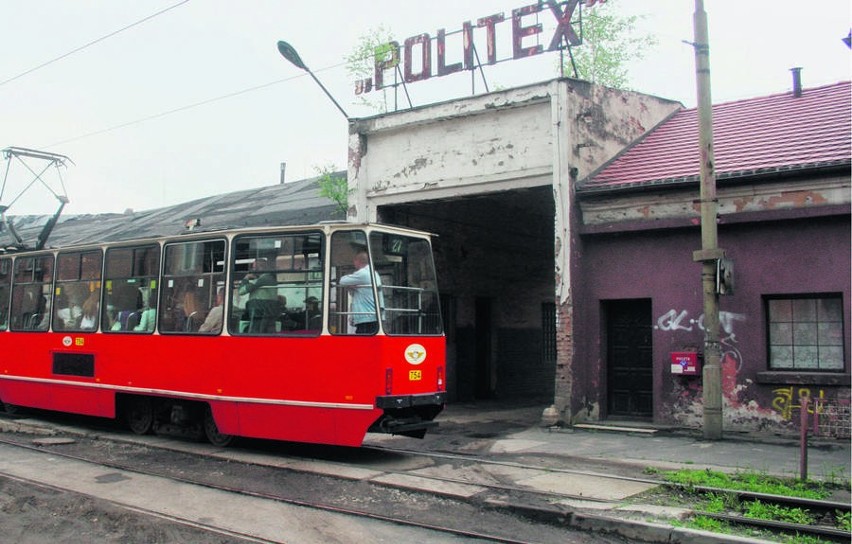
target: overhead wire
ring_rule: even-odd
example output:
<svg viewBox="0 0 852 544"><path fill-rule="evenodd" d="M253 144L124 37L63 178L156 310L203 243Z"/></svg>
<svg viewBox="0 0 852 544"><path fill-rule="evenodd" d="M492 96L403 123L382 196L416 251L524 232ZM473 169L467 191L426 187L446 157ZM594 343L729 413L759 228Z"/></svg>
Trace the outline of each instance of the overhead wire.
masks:
<svg viewBox="0 0 852 544"><path fill-rule="evenodd" d="M300 77L305 77L305 72L298 75L276 80L182 106L130 121L122 123L55 142L41 148L47 149L82 139L106 133L170 115L206 105L296 79ZM17 75L0 82L0 86L7 84L89 47L180 6L190 0L181 0L181 1L135 22L110 33ZM317 73L343 66L348 63L344 62L317 69L312 71ZM349 62L353 61L350 57Z"/></svg>
<svg viewBox="0 0 852 544"><path fill-rule="evenodd" d="M25 71L17 75L0 82L0 86L4 85L27 75L76 53L127 30L150 20L179 6L188 2L190 0L182 0L175 4L117 30L85 44L57 57Z"/></svg>
<svg viewBox="0 0 852 544"><path fill-rule="evenodd" d="M134 120L115 125L102 129L62 140L43 147L47 149L82 139L102 134L170 115L224 100L303 77L307 77L306 73L300 72L299 74L250 87L193 103L181 106ZM340 63L312 71L319 72L340 67L346 63Z"/></svg>

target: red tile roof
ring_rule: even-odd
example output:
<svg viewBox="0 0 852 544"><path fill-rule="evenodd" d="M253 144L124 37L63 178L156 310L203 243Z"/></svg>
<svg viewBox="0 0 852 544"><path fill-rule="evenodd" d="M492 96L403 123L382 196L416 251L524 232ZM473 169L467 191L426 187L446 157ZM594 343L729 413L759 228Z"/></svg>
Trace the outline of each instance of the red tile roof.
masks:
<svg viewBox="0 0 852 544"><path fill-rule="evenodd" d="M713 105L714 145L717 179L721 180L784 171L852 163L852 138L850 81L820 87L804 89L801 97L794 97L791 92ZM581 183L579 191L588 192L638 186L699 181L698 109L682 109Z"/></svg>

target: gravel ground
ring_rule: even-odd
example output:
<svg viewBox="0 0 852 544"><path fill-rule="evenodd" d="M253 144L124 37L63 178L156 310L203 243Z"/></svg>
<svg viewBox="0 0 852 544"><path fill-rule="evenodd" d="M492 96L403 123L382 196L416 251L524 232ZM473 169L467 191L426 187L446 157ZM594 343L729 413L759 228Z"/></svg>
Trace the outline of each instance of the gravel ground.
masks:
<svg viewBox="0 0 852 544"><path fill-rule="evenodd" d="M151 516L114 506L110 503L72 493L45 487L40 487L0 477L0 526L2 530L2 541L20 544L44 544L92 542L129 544L179 542L183 544L217 544L243 543L248 541L228 537L175 523L167 519Z"/></svg>

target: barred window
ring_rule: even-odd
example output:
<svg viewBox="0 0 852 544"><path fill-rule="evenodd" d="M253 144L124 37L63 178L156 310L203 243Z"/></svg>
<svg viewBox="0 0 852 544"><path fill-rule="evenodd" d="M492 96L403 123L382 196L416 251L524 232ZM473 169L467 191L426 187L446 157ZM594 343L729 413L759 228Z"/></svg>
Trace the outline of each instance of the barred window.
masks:
<svg viewBox="0 0 852 544"><path fill-rule="evenodd" d="M769 367L773 370L811 371L844 371L844 336L842 299L840 295L805 295L792 297L766 297L769 352Z"/></svg>

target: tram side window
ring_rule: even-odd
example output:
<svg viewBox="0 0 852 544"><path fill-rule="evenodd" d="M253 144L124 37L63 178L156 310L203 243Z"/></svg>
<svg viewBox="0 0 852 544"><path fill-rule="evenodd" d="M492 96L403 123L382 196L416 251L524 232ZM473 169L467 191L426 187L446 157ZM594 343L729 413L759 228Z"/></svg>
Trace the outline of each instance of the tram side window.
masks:
<svg viewBox="0 0 852 544"><path fill-rule="evenodd" d="M225 240L206 240L166 244L165 248L161 300L158 317L160 333L169 333L217 334L221 332L221 319L216 323L216 314L222 311L221 306L225 282Z"/></svg>
<svg viewBox="0 0 852 544"><path fill-rule="evenodd" d="M100 303L102 254L100 250L92 251L60 253L57 258L56 273L56 285L54 291L54 303L53 330L92 331L97 329Z"/></svg>
<svg viewBox="0 0 852 544"><path fill-rule="evenodd" d="M111 332L138 333L149 333L155 329L160 261L160 245L152 244L140 246L112 248L108 249L106 255L104 283L105 303L102 309L103 330Z"/></svg>
<svg viewBox="0 0 852 544"><path fill-rule="evenodd" d="M229 327L230 334L269 335L318 335L323 325L323 235L318 232L303 233L282 233L240 236L234 239L232 254L232 290Z"/></svg>
<svg viewBox="0 0 852 544"><path fill-rule="evenodd" d="M54 259L52 255L17 257L15 261L10 312L10 324L12 330L21 331L46 331L49 327L52 292Z"/></svg>
<svg viewBox="0 0 852 544"><path fill-rule="evenodd" d="M9 310L9 305L11 290L12 268L12 259L8 258L0 259L0 331L7 330L8 326Z"/></svg>

